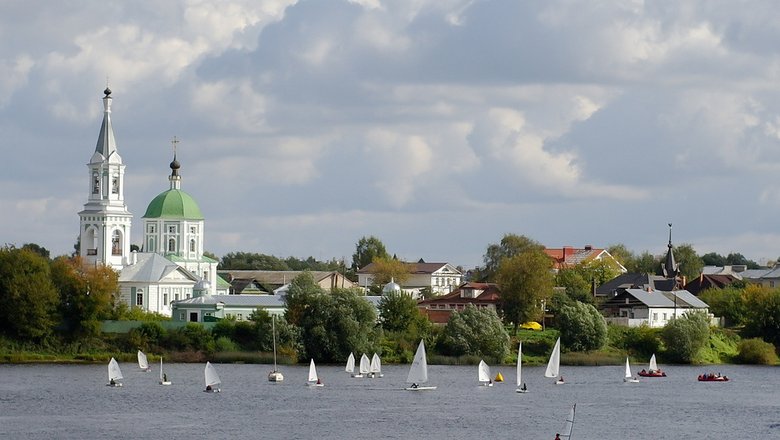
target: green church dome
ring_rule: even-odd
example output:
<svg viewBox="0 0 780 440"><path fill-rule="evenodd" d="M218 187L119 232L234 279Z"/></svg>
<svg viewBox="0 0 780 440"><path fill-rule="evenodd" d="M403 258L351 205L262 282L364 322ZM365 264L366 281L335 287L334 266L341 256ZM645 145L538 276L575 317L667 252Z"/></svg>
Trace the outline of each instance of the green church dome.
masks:
<svg viewBox="0 0 780 440"><path fill-rule="evenodd" d="M183 191L178 189L170 189L156 196L150 203L147 208L143 218L167 218L178 219L203 220L204 218L196 202L190 195Z"/></svg>

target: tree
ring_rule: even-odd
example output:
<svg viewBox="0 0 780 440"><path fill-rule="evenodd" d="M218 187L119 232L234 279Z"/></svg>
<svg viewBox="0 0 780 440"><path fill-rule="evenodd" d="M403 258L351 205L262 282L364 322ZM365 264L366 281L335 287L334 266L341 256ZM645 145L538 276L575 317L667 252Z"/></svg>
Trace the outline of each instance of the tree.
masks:
<svg viewBox="0 0 780 440"><path fill-rule="evenodd" d="M41 342L50 335L55 323L54 317L57 303L57 293L51 281L49 261L37 253L29 249L17 249L13 247L6 246L0 249L0 332L8 337L25 341Z"/></svg>
<svg viewBox="0 0 780 440"><path fill-rule="evenodd" d="M373 262L371 272L373 275L373 281L374 285L383 286L393 280L398 283L402 283L410 277L409 268L407 264L396 259L380 257L376 257Z"/></svg>
<svg viewBox="0 0 780 440"><path fill-rule="evenodd" d="M603 317L594 306L577 301L575 303L562 306L556 317L557 324L561 334L561 343L573 351L586 351L597 350L604 346L607 340L607 328L606 323Z"/></svg>
<svg viewBox="0 0 780 440"><path fill-rule="evenodd" d="M101 322L109 318L114 307L115 301L115 294L119 291L118 280L118 273L109 267L101 265L97 266L85 265L80 257L62 257L55 258L51 265L51 278L60 295L59 307L63 323L67 333L74 338L97 337L100 333Z"/></svg>
<svg viewBox="0 0 780 440"><path fill-rule="evenodd" d="M726 258L719 254L714 252L710 252L701 256L702 263L706 266L714 266L721 267L726 265Z"/></svg>
<svg viewBox="0 0 780 440"><path fill-rule="evenodd" d="M486 252L483 257L485 265L480 271L480 276L482 280L490 282L494 281L501 264L503 260L519 255L524 252L533 250L544 251L544 246L537 242L527 237L514 234L506 234L501 240L499 244L490 244L487 248Z"/></svg>
<svg viewBox="0 0 780 440"><path fill-rule="evenodd" d="M699 294L699 298L709 306L709 310L716 316L725 318L727 327L738 326L744 324L747 320L748 310L747 303L745 299L745 289L733 285L720 289L714 288L705 290Z"/></svg>
<svg viewBox="0 0 780 440"><path fill-rule="evenodd" d="M583 277L582 273L571 268L566 268L559 270L555 277L555 283L557 287L564 288L566 294L569 298L585 302L593 302L593 296L591 293L591 283Z"/></svg>
<svg viewBox="0 0 780 440"><path fill-rule="evenodd" d="M674 249L674 253L675 259L679 264L680 275L684 277L688 280L691 280L699 276L703 267L703 262L694 249L691 244L683 244Z"/></svg>
<svg viewBox="0 0 780 440"><path fill-rule="evenodd" d="M666 347L666 355L672 362L690 363L696 360L701 350L705 347L709 338L709 324L707 315L702 312L690 312L672 320L663 328L661 335L663 341Z"/></svg>
<svg viewBox="0 0 780 440"><path fill-rule="evenodd" d="M552 260L541 250L537 248L531 248L515 256L503 259L496 275L496 280L501 292L499 303L502 315L507 322L512 322L516 331L519 325L525 322L538 320L542 315L541 302L550 298L553 292L554 278L551 272Z"/></svg>
<svg viewBox="0 0 780 440"><path fill-rule="evenodd" d="M757 269L760 267L755 261L749 260L740 253L729 253L726 259L725 263L729 265L743 265L747 266L747 269Z"/></svg>
<svg viewBox="0 0 780 440"><path fill-rule="evenodd" d="M366 237L365 236L360 239L356 245L356 250L352 257L352 265L356 270L363 268L374 261L377 258L389 259L390 257L384 245L380 239L374 236Z"/></svg>
<svg viewBox="0 0 780 440"><path fill-rule="evenodd" d="M634 254L623 244L614 244L607 247L607 252L616 260L625 267L627 268L630 263L636 258Z"/></svg>
<svg viewBox="0 0 780 440"><path fill-rule="evenodd" d="M38 254L48 260L50 257L50 252L46 248L34 243L27 243L22 246L22 249L25 249L30 250Z"/></svg>
<svg viewBox="0 0 780 440"><path fill-rule="evenodd" d="M379 302L379 310L380 324L384 330L392 332L405 332L411 324L421 318L426 319L420 312L417 306L417 301L408 294L395 292L382 296Z"/></svg>
<svg viewBox="0 0 780 440"><path fill-rule="evenodd" d="M657 274L660 270L660 257L654 256L647 251L643 251L642 253L626 266L625 266L628 271L632 273L644 273Z"/></svg>
<svg viewBox="0 0 780 440"><path fill-rule="evenodd" d="M439 345L444 353L453 356L470 355L490 357L500 362L509 354L509 337L501 321L493 309L478 309L469 303L463 311L453 312L440 337Z"/></svg>
<svg viewBox="0 0 780 440"><path fill-rule="evenodd" d="M745 332L746 336L761 338L776 345L780 345L780 289L772 289L760 286L750 285L745 290L744 297L746 301Z"/></svg>
<svg viewBox="0 0 780 440"><path fill-rule="evenodd" d="M232 252L225 255L220 261L219 268L223 270L263 270L286 271L291 269L284 262L275 256L255 253L241 252Z"/></svg>

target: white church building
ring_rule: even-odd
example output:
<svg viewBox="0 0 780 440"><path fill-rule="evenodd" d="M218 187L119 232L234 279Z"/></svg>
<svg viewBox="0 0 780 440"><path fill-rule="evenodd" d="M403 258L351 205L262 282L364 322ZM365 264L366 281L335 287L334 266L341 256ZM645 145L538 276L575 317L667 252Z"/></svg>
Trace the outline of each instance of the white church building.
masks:
<svg viewBox="0 0 780 440"><path fill-rule="evenodd" d="M80 214L80 255L85 263L94 265L103 264L119 271L120 300L129 306L170 316L172 302L204 294L213 295L227 293L226 289L218 289L217 261L203 255L205 220L195 200L181 189L180 165L175 154L170 166L169 189L161 193L150 202L143 216L143 243L141 252L130 252L131 225L133 217L124 200L125 179L125 166L119 154L111 122L111 90L106 88L103 99L104 116L96 148L88 164L89 184L87 202Z"/></svg>

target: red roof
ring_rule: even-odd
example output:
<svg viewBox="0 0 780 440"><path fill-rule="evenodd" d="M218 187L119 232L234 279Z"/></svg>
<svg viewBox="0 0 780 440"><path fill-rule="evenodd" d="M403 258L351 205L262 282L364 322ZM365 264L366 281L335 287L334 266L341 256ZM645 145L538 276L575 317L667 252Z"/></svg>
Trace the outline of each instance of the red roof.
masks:
<svg viewBox="0 0 780 440"><path fill-rule="evenodd" d="M591 246L586 246L583 248L577 248L566 246L562 248L545 248L544 252L554 260L554 268L559 269L574 266L582 262L599 256L599 255L606 250L602 248L594 248Z"/></svg>

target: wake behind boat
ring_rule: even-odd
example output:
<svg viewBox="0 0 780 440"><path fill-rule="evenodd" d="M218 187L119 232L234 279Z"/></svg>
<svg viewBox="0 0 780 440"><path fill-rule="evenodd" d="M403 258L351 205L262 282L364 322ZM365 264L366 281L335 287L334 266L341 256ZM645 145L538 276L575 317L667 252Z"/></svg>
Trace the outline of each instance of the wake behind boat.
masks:
<svg viewBox="0 0 780 440"><path fill-rule="evenodd" d="M409 391L414 391L435 390L437 386L423 386L419 385L428 381L427 364L426 354L423 339L420 342L408 374L406 382L412 384L411 386L404 388Z"/></svg>

